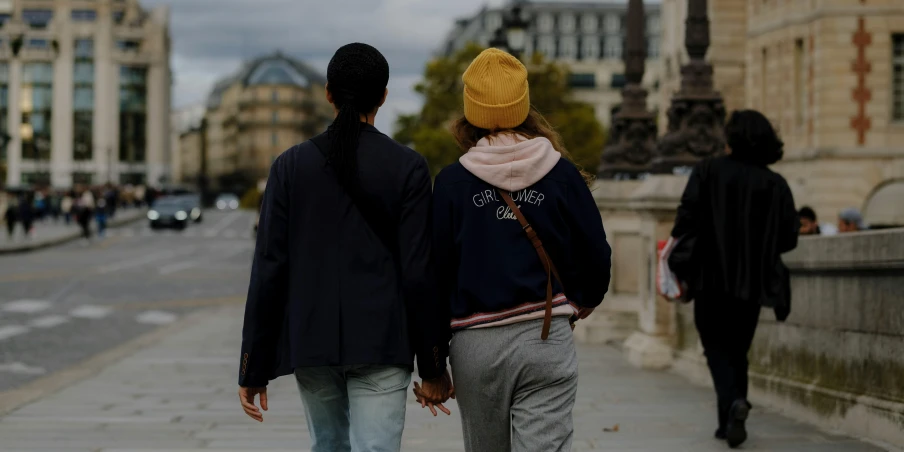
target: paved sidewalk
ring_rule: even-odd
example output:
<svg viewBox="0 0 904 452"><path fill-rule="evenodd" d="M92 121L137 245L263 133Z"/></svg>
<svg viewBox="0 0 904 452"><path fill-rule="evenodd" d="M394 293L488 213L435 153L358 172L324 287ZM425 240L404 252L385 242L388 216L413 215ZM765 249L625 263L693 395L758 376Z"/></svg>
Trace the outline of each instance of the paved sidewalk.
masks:
<svg viewBox="0 0 904 452"><path fill-rule="evenodd" d="M310 447L300 402L292 378L280 378L270 389L271 411L265 414L265 422L259 425L243 415L236 397L236 373L242 310L239 306L200 312L170 327L165 338L129 355L96 375L20 408L0 419L0 451L81 451L120 452L241 450L254 451L305 451ZM711 438L714 427L712 394L671 374L643 372L627 366L617 350L604 347L582 347L579 399L576 410L576 451L727 451L727 447ZM831 435L762 410L754 410L750 424L752 437L743 450L778 452L830 452L877 451L884 450L852 439ZM410 400L403 450L429 452L462 451L460 426L456 406L452 403L453 417L434 418ZM617 433L605 431L618 425ZM27 388L40 394L41 387Z"/></svg>
<svg viewBox="0 0 904 452"><path fill-rule="evenodd" d="M32 237L25 237L21 223L17 223L14 236L10 239L6 233L5 222L0 229L0 254L25 252L58 245L77 239L81 237L81 231L78 225L74 220L67 226L61 216L59 221L55 223L51 220L35 223ZM145 210L134 208L117 211L116 217L108 221L108 228L115 228L138 220L145 217ZM91 226L93 231L97 230L96 221L92 218Z"/></svg>

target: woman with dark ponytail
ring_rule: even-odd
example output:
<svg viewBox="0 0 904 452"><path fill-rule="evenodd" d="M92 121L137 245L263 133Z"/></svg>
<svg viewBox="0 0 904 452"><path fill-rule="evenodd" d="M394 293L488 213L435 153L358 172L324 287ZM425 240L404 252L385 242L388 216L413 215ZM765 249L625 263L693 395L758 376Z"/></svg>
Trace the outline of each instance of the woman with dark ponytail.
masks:
<svg viewBox="0 0 904 452"><path fill-rule="evenodd" d="M399 451L404 423L406 398L415 356L423 385L417 387L424 404L448 412L442 404L453 391L446 368L448 319L434 292L434 274L431 262L431 181L425 158L380 133L372 124L387 95L389 69L386 59L372 46L355 43L339 48L328 66L327 97L337 114L326 132L286 151L272 165L263 202L245 316L239 375L239 394L244 411L255 420L264 421L254 397L260 396L260 408L268 409L266 384L275 377L294 374L303 399L313 452L356 451Z"/></svg>

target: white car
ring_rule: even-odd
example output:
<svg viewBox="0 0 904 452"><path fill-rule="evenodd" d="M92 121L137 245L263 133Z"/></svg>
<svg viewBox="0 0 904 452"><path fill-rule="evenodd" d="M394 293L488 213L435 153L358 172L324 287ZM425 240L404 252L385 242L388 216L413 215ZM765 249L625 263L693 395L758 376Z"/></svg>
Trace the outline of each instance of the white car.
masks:
<svg viewBox="0 0 904 452"><path fill-rule="evenodd" d="M215 201L215 205L217 209L222 211L229 210L234 210L238 209L240 204L239 199L237 196L230 194L220 194Z"/></svg>

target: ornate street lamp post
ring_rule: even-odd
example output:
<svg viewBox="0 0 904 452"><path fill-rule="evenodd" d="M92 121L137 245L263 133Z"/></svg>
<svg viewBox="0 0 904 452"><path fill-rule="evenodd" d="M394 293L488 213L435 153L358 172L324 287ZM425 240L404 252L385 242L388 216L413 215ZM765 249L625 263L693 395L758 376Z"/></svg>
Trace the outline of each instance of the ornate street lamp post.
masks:
<svg viewBox="0 0 904 452"><path fill-rule="evenodd" d="M635 178L650 172L650 165L656 146L656 135L655 114L649 111L646 104L647 90L642 87L647 51L645 28L645 16L643 0L630 0L628 5L627 20L627 37L624 55L626 85L622 90L622 103L618 112L614 115L608 141L604 148L598 173L600 178Z"/></svg>
<svg viewBox="0 0 904 452"><path fill-rule="evenodd" d="M523 18L521 1L514 1L512 8L505 16L503 20L502 27L496 30L493 38L489 43L490 46L510 53L517 58L521 58L526 47L528 22Z"/></svg>
<svg viewBox="0 0 904 452"><path fill-rule="evenodd" d="M720 155L725 152L724 124L726 112L721 94L713 89L713 67L704 60L710 41L709 22L707 12L707 0L689 0L686 24L685 46L690 58L689 63L681 68L681 88L673 97L668 113L668 131L659 141L653 164L654 170L659 173L675 173L692 166L698 161L704 158Z"/></svg>

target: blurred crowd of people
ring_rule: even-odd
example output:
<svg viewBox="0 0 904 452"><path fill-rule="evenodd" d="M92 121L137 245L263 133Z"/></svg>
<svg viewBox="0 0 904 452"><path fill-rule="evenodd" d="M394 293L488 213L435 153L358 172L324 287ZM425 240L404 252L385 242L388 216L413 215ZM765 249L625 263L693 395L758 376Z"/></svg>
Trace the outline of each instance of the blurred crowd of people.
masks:
<svg viewBox="0 0 904 452"><path fill-rule="evenodd" d="M100 186L77 185L68 191L49 188L38 188L31 190L10 190L0 193L0 214L6 227L7 235L11 241L15 236L19 226L25 238L33 237L35 225L45 223L64 224L68 226L74 223L80 227L85 238L90 240L92 233L91 223L96 223L98 236L104 236L108 220L114 218L119 208L136 207L150 205L156 195L155 191L144 186L117 186L110 183Z"/></svg>
<svg viewBox="0 0 904 452"><path fill-rule="evenodd" d="M847 208L839 212L837 225L827 223L823 225L819 223L815 212L811 207L805 206L799 210L800 224L800 235L835 235L841 233L845 233L865 231L870 229L859 210L855 208Z"/></svg>

